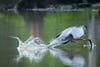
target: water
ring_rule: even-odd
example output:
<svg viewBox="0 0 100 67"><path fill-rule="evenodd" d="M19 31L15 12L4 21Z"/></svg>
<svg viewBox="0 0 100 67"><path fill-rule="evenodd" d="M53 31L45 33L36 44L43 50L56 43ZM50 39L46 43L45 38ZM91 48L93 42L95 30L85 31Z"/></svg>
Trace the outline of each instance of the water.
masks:
<svg viewBox="0 0 100 67"><path fill-rule="evenodd" d="M50 42L53 38L54 39L57 34L63 30L71 26L86 24L88 21L83 19L87 19L88 16L86 12L39 12L27 11L23 11L16 14L12 12L0 12L0 31L1 29L0 36L0 43L1 41L0 48L0 67L57 67L84 67L82 66L86 65L87 61L86 56L87 58L87 52L89 52L85 49L87 48L83 48L82 43L83 42L74 43L70 43L63 45L60 48L59 46L54 48L47 48L47 46ZM18 41L16 39L16 38L20 41L18 44ZM82 16L80 19L80 15ZM77 23L77 24L75 23L76 21ZM69 23L70 21L70 25ZM87 16L84 16L85 15ZM14 37L15 36L17 37ZM75 62L76 61L78 62ZM82 62L79 62L80 61Z"/></svg>
<svg viewBox="0 0 100 67"><path fill-rule="evenodd" d="M64 65L68 65L72 67L84 67L85 63L85 61L84 57L80 56L76 56L72 55L69 53L56 48L48 48L48 46L44 44L42 40L38 38L39 37L33 38L31 35L26 41L22 42L22 39L21 41L19 37L11 37L17 39L19 43L19 46L17 48L19 55L16 60L19 61L20 61L21 58L24 57L28 58L32 63L32 61L39 62L43 59L43 58L46 52L48 51L55 57L59 59L60 59L60 62L61 60Z"/></svg>

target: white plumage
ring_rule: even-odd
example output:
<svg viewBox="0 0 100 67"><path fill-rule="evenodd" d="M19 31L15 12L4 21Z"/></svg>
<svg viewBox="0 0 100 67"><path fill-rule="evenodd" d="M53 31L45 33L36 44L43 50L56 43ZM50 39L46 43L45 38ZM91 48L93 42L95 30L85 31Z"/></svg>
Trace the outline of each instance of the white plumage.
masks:
<svg viewBox="0 0 100 67"><path fill-rule="evenodd" d="M70 27L66 29L57 35L57 36L53 41L52 40L48 46L50 46L54 47L58 45L66 43L72 40L73 39L81 39L85 34L86 30L86 26L84 25L80 26L76 26Z"/></svg>
<svg viewBox="0 0 100 67"><path fill-rule="evenodd" d="M71 27L69 28L64 30L62 33L60 37L65 35L66 38L70 33L73 37L73 39L80 39L83 35L84 37L85 31L85 26L78 26L80 27L73 26L75 27Z"/></svg>

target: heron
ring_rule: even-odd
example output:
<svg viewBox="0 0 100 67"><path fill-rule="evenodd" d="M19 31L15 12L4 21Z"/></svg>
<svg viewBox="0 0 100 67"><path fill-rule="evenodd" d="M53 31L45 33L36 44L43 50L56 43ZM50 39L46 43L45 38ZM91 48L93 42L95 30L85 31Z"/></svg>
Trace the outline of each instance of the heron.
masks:
<svg viewBox="0 0 100 67"><path fill-rule="evenodd" d="M85 39L84 37L86 34L87 26L86 25L82 25L80 26L73 26L66 29L58 34L57 34L56 38L52 40L48 46L49 47L54 47L62 44L66 44L71 41L72 42L74 42L80 40L86 40L90 41L91 44L91 40L89 39Z"/></svg>

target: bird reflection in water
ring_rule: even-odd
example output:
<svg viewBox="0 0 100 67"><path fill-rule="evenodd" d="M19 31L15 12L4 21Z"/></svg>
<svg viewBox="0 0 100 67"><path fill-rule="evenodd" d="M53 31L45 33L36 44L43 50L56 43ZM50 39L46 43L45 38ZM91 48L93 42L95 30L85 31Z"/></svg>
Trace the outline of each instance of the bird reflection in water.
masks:
<svg viewBox="0 0 100 67"><path fill-rule="evenodd" d="M51 54L55 57L59 59L64 63L62 64L68 65L72 67L84 67L85 63L85 61L84 57L83 57L79 55L74 55L66 51L64 51L60 49L54 48L50 48L52 49L49 49Z"/></svg>
<svg viewBox="0 0 100 67"><path fill-rule="evenodd" d="M48 46L44 44L44 42L39 38L38 37L34 38L31 36L27 39L27 40L23 42L22 40L17 37L12 37L18 40L19 42L19 47L18 45L17 49L19 53L19 57L18 55L17 60L19 60L23 57L25 57L29 58L30 62L31 61L33 60L37 62L41 61L44 56L45 56L46 52L48 52L49 50L50 54L51 54L55 57L61 60L63 64L68 65L72 67L84 67L85 63L85 61L84 57L80 56L74 55L66 51L60 50L62 49L54 48L48 48Z"/></svg>

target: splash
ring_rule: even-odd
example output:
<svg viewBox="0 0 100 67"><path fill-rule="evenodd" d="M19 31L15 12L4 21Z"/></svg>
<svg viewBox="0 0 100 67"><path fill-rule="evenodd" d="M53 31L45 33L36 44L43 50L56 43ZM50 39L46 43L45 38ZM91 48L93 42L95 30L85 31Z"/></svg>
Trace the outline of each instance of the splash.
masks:
<svg viewBox="0 0 100 67"><path fill-rule="evenodd" d="M17 61L19 61L22 57L26 57L29 58L30 61L34 61L33 60L37 62L40 62L45 55L48 50L50 53L51 54L55 57L61 60L64 65L68 65L72 67L84 67L85 63L85 59L81 56L76 56L66 51L64 51L60 49L54 48L51 46L51 48L47 48L49 47L45 44L44 43L39 37L33 38L31 35L27 40L23 42L19 37L11 37L17 39L19 43L19 47L18 45L17 49L19 53L18 58L17 56Z"/></svg>
<svg viewBox="0 0 100 67"><path fill-rule="evenodd" d="M19 54L17 58L17 62L18 61L23 57L25 57L29 58L30 61L35 60L37 62L38 62L42 59L45 54L47 50L47 48L45 44L43 42L39 37L33 38L31 35L27 40L23 42L19 37L11 37L17 39L19 43L19 46L17 48Z"/></svg>

